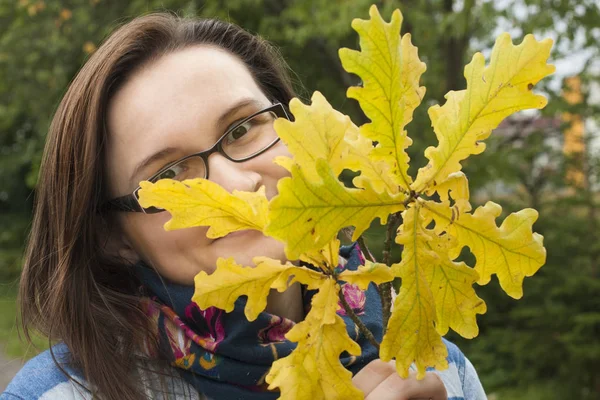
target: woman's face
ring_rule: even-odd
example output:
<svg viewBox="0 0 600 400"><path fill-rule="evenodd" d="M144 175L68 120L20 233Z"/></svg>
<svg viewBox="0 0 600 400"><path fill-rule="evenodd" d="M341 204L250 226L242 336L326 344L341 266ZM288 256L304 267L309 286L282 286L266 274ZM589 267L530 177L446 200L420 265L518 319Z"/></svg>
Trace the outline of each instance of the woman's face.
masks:
<svg viewBox="0 0 600 400"><path fill-rule="evenodd" d="M232 124L270 105L270 101L259 88L246 66L234 56L220 49L207 46L196 46L169 54L143 67L116 93L109 106L108 115L109 136L105 164L112 198L132 193L141 181L147 179L167 164L187 155L210 148ZM118 239L119 253L131 260L141 259L153 266L166 278L181 284L191 284L198 271L214 272L217 257L232 257L242 265L253 265L251 261L254 256L262 255L284 260L283 244L256 231L239 232L215 240L206 238L207 227L198 227L166 232L162 226L171 218L167 211L155 214L119 212L118 218L122 233ZM210 179L228 190L255 191L264 184L268 199L277 193L276 185L279 179L287 175L287 171L271 162L277 155L289 155L284 144L280 141L264 153L243 163L234 163L216 152L209 157ZM151 163L139 168L144 161L157 154Z"/></svg>

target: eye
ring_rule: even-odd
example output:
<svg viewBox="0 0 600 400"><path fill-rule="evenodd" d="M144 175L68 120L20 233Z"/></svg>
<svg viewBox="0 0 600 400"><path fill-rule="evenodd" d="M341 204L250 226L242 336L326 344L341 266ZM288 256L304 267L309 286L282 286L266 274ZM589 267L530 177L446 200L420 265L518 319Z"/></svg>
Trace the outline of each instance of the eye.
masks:
<svg viewBox="0 0 600 400"><path fill-rule="evenodd" d="M177 179L178 176L183 173L187 170L186 164L182 162L171 166L157 175L153 180L153 181L157 181L163 179Z"/></svg>
<svg viewBox="0 0 600 400"><path fill-rule="evenodd" d="M240 125L236 126L233 130L228 133L225 139L226 143L230 144L235 141L244 136L248 133L253 126L253 122L250 120L251 121L247 121Z"/></svg>

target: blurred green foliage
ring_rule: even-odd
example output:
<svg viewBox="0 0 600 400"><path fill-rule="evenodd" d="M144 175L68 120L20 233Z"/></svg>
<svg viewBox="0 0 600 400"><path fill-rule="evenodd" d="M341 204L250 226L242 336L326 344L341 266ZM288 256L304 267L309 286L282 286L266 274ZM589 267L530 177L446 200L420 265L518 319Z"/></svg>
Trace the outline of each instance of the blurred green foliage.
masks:
<svg viewBox="0 0 600 400"><path fill-rule="evenodd" d="M219 17L235 22L275 43L294 71L299 96L306 101L314 89L323 92L335 108L351 116L357 124L366 122L356 102L345 98L346 87L360 83L356 77L343 72L337 54L338 47L358 48L358 38L349 25L353 17L367 18L368 5L376 2L386 19L397 6L404 14L403 32L410 32L428 69L422 80L428 91L408 130L416 143L408 150L413 161L411 173L424 164L423 149L436 141L426 112L429 105L442 102L446 91L464 88L462 70L474 51L491 47L498 27L508 27L517 37L532 31L539 38L553 33L556 37L553 59L569 59L574 52L584 51L589 60L599 61L600 8L597 0L508 0L501 2L466 0L406 0L402 1L346 0L134 0L130 1L112 0L0 0L0 282L14 281L18 275L33 203L33 192L47 128L52 115L69 82L88 57L112 29L134 17L152 11L168 10L183 15ZM588 153L585 165L588 188L573 188L565 183L565 171L571 163L552 142L561 142L561 130L537 129L525 135L518 126L511 134L490 139L488 152L473 158L464 166L475 197L482 202L491 199L501 204L507 213L532 205L541 212L535 229L544 235L549 260L536 277L525 280L525 297L517 302L507 297L495 282L478 290L488 304L488 313L480 318L481 336L471 342L450 334L476 366L488 393L496 392L501 399L600 399L600 253L598 193L591 188L598 182L600 155ZM551 99L541 118L553 118L568 110L592 122L600 116L598 106L587 100L600 72L589 62L582 66L584 102L569 106L562 100L560 84L542 86ZM0 310L0 341L9 341L12 354L23 352L14 339L14 296L4 296ZM382 229L375 224L367 238L376 256L381 254ZM588 124L590 137L598 125Z"/></svg>
<svg viewBox="0 0 600 400"><path fill-rule="evenodd" d="M21 338L16 323L16 313L17 309L16 304L16 288L14 284L6 284L0 286L0 350L8 360L19 359L29 359L48 347L48 343L47 339L39 335L32 336L33 345L25 344Z"/></svg>

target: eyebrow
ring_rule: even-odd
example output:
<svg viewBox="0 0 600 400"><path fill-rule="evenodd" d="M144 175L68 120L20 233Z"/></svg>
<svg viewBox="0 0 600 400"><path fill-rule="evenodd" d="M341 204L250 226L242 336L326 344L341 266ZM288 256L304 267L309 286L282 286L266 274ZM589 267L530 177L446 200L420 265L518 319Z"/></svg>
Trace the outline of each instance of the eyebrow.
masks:
<svg viewBox="0 0 600 400"><path fill-rule="evenodd" d="M223 112L217 120L216 125L218 128L222 128L229 118L231 114L241 109L246 107L251 106L255 107L257 111L260 109L269 106L254 98L244 98L239 101L228 108Z"/></svg>
<svg viewBox="0 0 600 400"><path fill-rule="evenodd" d="M231 114L245 107L252 105L258 109L266 106L264 103L254 98L244 98L239 101L228 108L218 117L216 124L217 128L223 128L229 119ZM144 168L181 150L175 147L167 147L147 157L137 164L131 176L130 181L132 186L135 182L135 178Z"/></svg>
<svg viewBox="0 0 600 400"><path fill-rule="evenodd" d="M141 171L148 166L173 154L180 150L174 147L169 147L161 150L147 157L138 164L134 170L132 174L130 179L131 185L135 184L139 184L139 182L135 182L135 177L138 176Z"/></svg>

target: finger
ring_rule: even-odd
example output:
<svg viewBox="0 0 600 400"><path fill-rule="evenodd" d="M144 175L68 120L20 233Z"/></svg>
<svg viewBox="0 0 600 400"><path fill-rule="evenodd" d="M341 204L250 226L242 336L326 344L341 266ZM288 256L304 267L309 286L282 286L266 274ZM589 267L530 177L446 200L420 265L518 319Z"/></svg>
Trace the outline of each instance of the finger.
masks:
<svg viewBox="0 0 600 400"><path fill-rule="evenodd" d="M396 374L395 367L391 364L384 362L378 359L372 361L357 373L353 378L353 384L367 396L381 383L385 380L392 374Z"/></svg>
<svg viewBox="0 0 600 400"><path fill-rule="evenodd" d="M404 379L395 373L390 375L375 388L372 390L366 398L368 400L399 400L420 399L447 400L447 394L444 386L438 375L432 372L427 372L424 379L420 380L416 380L416 373L411 373L408 378Z"/></svg>
<svg viewBox="0 0 600 400"><path fill-rule="evenodd" d="M439 375L433 372L426 372L425 377L421 380L416 380L416 373L412 373L411 379L406 380L407 385L405 390L409 400L416 400L420 398L435 400L447 400L447 391Z"/></svg>

